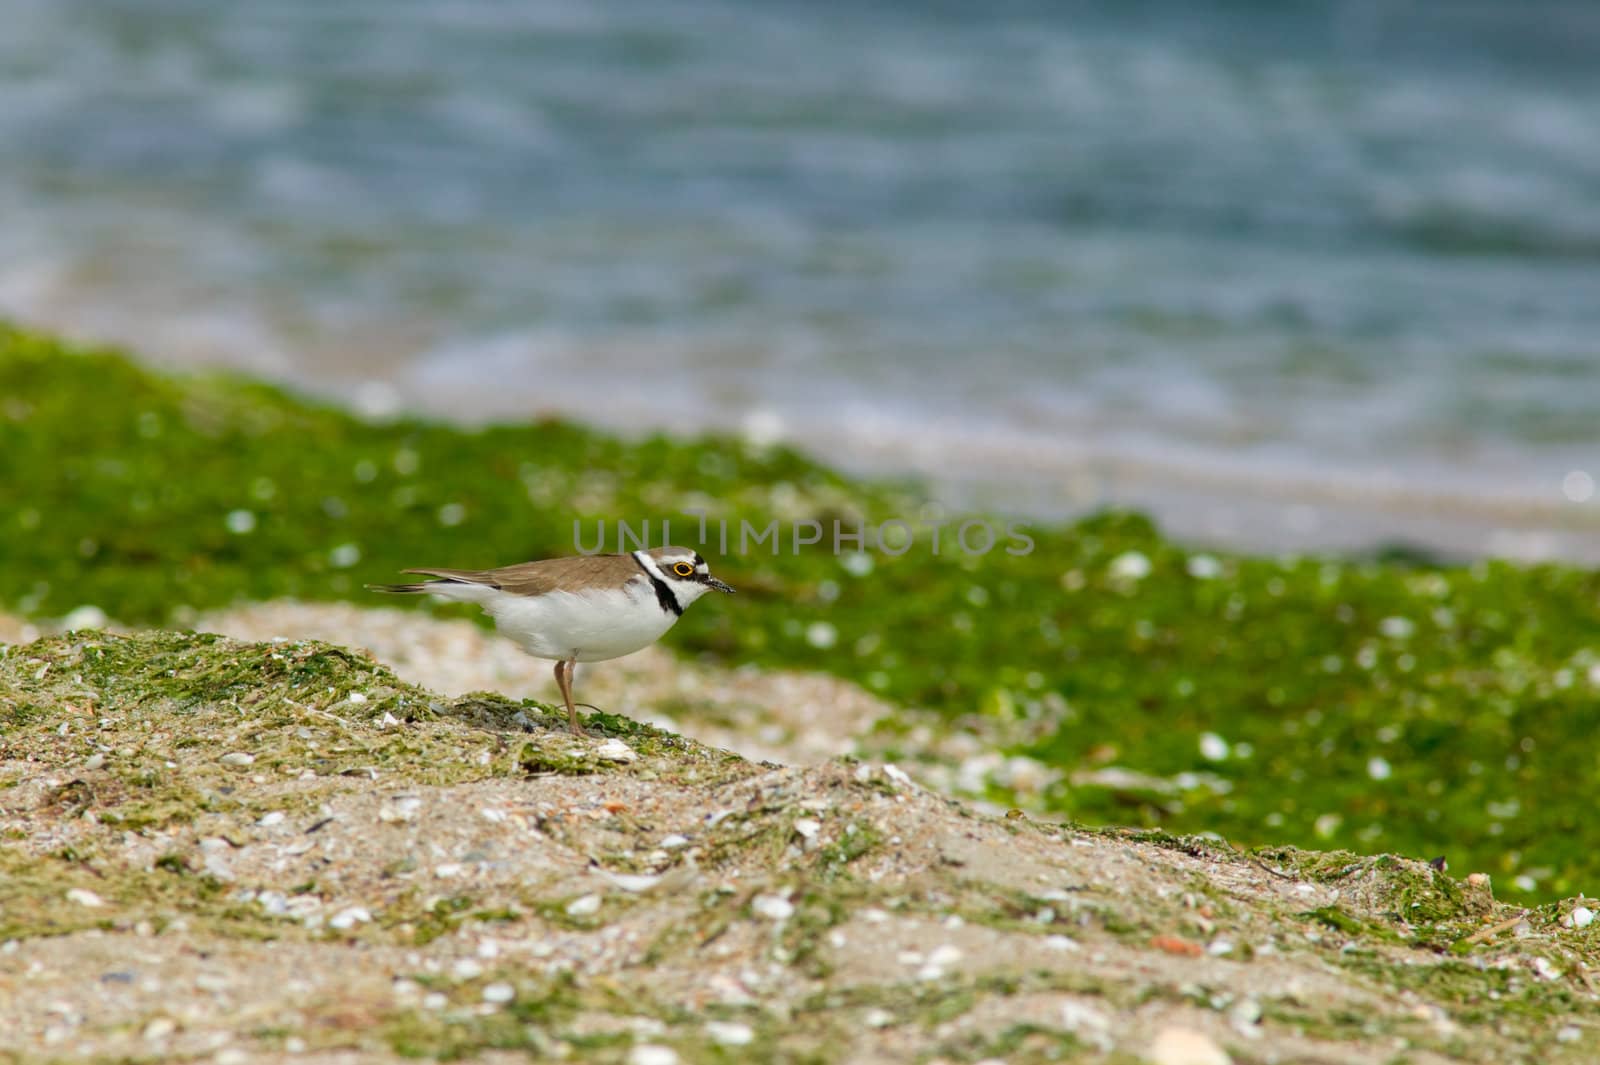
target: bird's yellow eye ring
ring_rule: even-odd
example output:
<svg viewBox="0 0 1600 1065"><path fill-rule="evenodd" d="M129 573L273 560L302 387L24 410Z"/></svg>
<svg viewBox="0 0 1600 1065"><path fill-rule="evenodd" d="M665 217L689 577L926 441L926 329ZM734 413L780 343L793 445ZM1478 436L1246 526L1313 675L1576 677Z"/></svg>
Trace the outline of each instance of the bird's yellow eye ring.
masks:
<svg viewBox="0 0 1600 1065"><path fill-rule="evenodd" d="M691 563L681 561L672 565L672 570L675 575L685 578L692 576L695 571L695 567Z"/></svg>

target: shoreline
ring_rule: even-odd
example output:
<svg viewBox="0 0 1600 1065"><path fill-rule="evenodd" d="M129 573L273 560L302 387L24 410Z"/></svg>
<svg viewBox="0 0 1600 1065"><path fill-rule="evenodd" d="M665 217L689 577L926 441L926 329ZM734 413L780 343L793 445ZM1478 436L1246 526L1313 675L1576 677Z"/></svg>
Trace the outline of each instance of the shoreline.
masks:
<svg viewBox="0 0 1600 1065"><path fill-rule="evenodd" d="M545 418L571 419L634 442L664 431L684 438L719 432L768 445L782 443L856 478L921 482L944 505L1050 521L1075 520L1109 507L1147 512L1176 538L1193 546L1232 551L1332 554L1358 558L1392 551L1456 562L1493 558L1600 565L1600 491L1576 501L1562 495L1563 470L1549 469L1537 491L1514 488L1508 472L1478 486L1447 467L1382 470L1337 465L1319 469L1300 462L1219 452L1198 455L1180 441L1142 440L1111 446L1080 434L1048 435L1007 430L983 433L946 425L933 435L906 426L887 436L881 428L857 429L819 422L788 424L775 412L756 410L739 419L699 410L693 422L636 405L596 418L573 396L518 413L496 398L420 383L414 366L396 384L339 374L309 382L284 362L199 353L190 356L140 359L160 373L246 373L319 402L330 402L377 423L408 418L439 420L469 431ZM52 331L81 343L116 345L115 338L47 325Z"/></svg>

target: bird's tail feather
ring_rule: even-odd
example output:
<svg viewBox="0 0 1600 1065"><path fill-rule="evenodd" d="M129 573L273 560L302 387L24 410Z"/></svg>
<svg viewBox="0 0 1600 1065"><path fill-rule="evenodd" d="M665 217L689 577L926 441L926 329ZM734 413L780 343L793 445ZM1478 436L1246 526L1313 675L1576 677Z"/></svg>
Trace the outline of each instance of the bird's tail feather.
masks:
<svg viewBox="0 0 1600 1065"><path fill-rule="evenodd" d="M450 571L424 571L431 573L436 573L439 579L401 584L365 585L369 590L380 593L399 594L426 593L442 600L483 604L499 594L497 586L482 583L459 576ZM413 570L406 572L425 572Z"/></svg>
<svg viewBox="0 0 1600 1065"><path fill-rule="evenodd" d="M367 590L380 593L398 594L427 592L431 590L433 585L440 582L429 582L399 584L369 584L363 585Z"/></svg>

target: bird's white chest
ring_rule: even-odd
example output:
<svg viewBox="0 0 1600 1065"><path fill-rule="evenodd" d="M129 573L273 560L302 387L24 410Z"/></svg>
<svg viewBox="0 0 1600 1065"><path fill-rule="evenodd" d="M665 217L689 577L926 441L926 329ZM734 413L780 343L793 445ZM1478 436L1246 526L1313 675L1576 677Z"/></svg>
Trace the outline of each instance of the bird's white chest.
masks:
<svg viewBox="0 0 1600 1065"><path fill-rule="evenodd" d="M484 609L496 619L497 628L529 654L542 658L600 661L632 653L658 640L678 620L678 615L662 608L651 587L632 581L622 588L573 592L553 592L537 597L516 596L497 592L483 603Z"/></svg>

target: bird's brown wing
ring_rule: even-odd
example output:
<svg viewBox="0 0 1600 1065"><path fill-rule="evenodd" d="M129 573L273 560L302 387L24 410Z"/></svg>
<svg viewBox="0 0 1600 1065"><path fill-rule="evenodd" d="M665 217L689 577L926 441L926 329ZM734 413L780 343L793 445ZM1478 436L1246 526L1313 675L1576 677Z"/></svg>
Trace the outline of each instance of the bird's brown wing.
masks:
<svg viewBox="0 0 1600 1065"><path fill-rule="evenodd" d="M596 555L558 558L528 562L489 570L466 570L427 568L409 569L403 572L428 575L446 580L490 586L512 594L529 596L546 594L557 589L577 590L595 586L619 586L631 576L640 572L638 564L630 555Z"/></svg>

